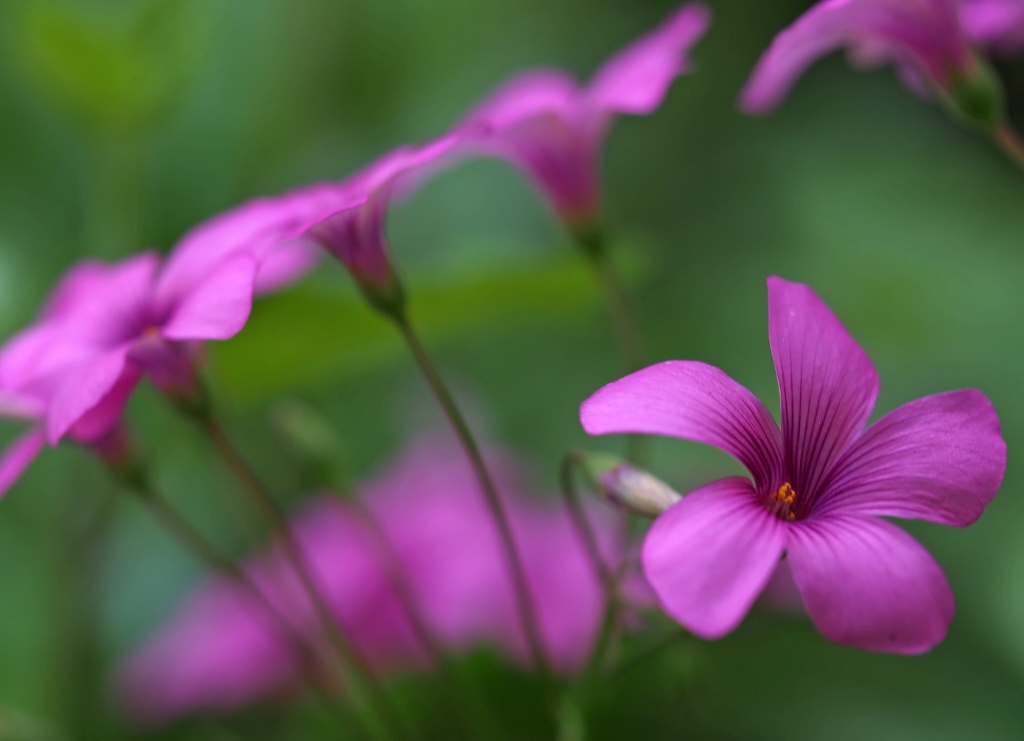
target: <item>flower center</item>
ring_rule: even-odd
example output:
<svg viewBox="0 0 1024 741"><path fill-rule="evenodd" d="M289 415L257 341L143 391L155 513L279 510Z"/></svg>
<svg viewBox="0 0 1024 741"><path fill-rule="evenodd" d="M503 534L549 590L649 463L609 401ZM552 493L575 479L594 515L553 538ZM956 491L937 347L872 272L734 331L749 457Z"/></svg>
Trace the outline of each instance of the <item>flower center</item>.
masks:
<svg viewBox="0 0 1024 741"><path fill-rule="evenodd" d="M791 509L795 502L796 498L796 493L790 483L786 482L775 493L771 495L768 508L781 519L792 522L796 519L795 513Z"/></svg>

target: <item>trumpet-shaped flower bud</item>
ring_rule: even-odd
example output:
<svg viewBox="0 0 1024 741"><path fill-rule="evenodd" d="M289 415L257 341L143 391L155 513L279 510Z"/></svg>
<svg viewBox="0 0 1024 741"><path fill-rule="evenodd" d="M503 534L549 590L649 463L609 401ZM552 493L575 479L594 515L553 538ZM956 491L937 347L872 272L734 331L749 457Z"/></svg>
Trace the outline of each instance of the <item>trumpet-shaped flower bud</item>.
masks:
<svg viewBox="0 0 1024 741"><path fill-rule="evenodd" d="M465 120L468 137L481 152L507 160L527 174L550 201L558 215L573 229L590 229L598 219L600 204L599 158L604 139L615 114L647 115L658 108L674 78L690 70L689 51L704 33L710 21L710 11L702 4L693 3L683 6L657 30L633 43L605 64L586 87L581 87L571 76L556 70L538 70L517 75L472 111Z"/></svg>
<svg viewBox="0 0 1024 741"><path fill-rule="evenodd" d="M631 465L616 456L606 453L584 454L581 462L583 471L590 485L609 501L634 513L649 517L656 517L667 510L681 499L681 495L666 484L652 475Z"/></svg>
<svg viewBox="0 0 1024 741"><path fill-rule="evenodd" d="M878 393L878 376L870 360L828 308L808 287L773 278L769 279L769 338L781 395L781 429L756 396L717 369L699 362L669 361L632 374L599 390L580 408L583 427L591 434L630 433L666 435L713 445L736 457L752 475L717 480L688 494L654 521L643 545L644 571L666 612L700 637L717 638L737 627L785 554L812 621L828 639L867 650L909 654L924 652L943 640L954 611L954 596L942 570L921 545L883 517L915 518L960 527L973 523L996 494L1005 472L1006 450L995 409L984 395L971 389L923 398L896 409L865 429Z"/></svg>

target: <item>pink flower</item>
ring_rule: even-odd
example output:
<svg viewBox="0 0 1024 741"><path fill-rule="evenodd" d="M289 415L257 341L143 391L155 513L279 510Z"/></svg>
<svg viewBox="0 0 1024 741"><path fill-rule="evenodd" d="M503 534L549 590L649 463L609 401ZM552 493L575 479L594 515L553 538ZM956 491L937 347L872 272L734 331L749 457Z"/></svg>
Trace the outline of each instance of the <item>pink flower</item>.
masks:
<svg viewBox="0 0 1024 741"><path fill-rule="evenodd" d="M685 627L706 638L717 638L736 628L785 555L812 621L828 639L868 650L910 654L926 651L943 639L954 611L954 596L939 566L916 541L881 517L914 518L961 527L975 522L997 491L1005 470L1006 450L995 411L985 396L971 389L927 397L898 408L865 429L878 392L878 377L869 359L827 307L808 287L773 278L768 280L770 343L780 387L781 431L762 402L720 370L695 361L668 361L640 371L600 389L581 406L581 421L589 434L635 433L667 435L713 445L738 458L752 476L721 479L691 492L654 522L642 547L645 573L665 610Z"/></svg>
<svg viewBox="0 0 1024 741"><path fill-rule="evenodd" d="M424 145L397 148L341 183L320 183L273 197L256 199L225 213L198 227L187 237L189 265L178 270L186 280L221 252L275 250L277 269L272 278L302 273L311 263L310 248L316 245L324 248L346 266L370 301L389 309L402 304L402 291L389 260L385 226L387 207L393 198L403 196L433 172L450 164L459 157L461 136L449 135Z"/></svg>
<svg viewBox="0 0 1024 741"><path fill-rule="evenodd" d="M926 94L931 91L944 98L966 95L965 85L974 93L988 93L986 75L973 50L972 41L960 22L960 0L822 0L776 37L759 62L741 95L741 106L747 113L766 113L778 106L795 81L810 64L823 55L842 47L847 47L851 62L857 66L868 67L890 62L895 64L903 81L916 92Z"/></svg>
<svg viewBox="0 0 1024 741"><path fill-rule="evenodd" d="M471 112L465 120L468 137L480 151L507 160L523 170L546 195L560 216L573 228L589 227L597 218L600 206L599 163L600 150L614 114L646 115L657 109L675 77L690 70L687 56L691 47L701 38L710 21L710 12L703 4L693 3L683 6L658 29L637 41L607 62L585 88L565 73L555 70L538 70L517 75Z"/></svg>
<svg viewBox="0 0 1024 741"><path fill-rule="evenodd" d="M122 440L117 426L124 406L138 381L147 374L167 394L187 396L196 393L194 367L201 341L227 339L241 330L249 316L254 293L282 285L302 270L299 252L273 249L276 245L256 244L236 249L214 238L225 230L210 226L186 236L163 267L156 253L145 253L112 265L90 260L76 265L58 284L36 323L7 342L0 351L0 415L34 422L33 429L0 458L0 494L12 483L47 442L54 445L67 435L108 457L118 454Z"/></svg>
<svg viewBox="0 0 1024 741"><path fill-rule="evenodd" d="M424 439L408 450L394 466L361 489L360 500L383 532L386 543L358 510L337 497L323 497L309 504L295 521L295 529L332 612L361 651L379 671L390 672L428 667L430 660L393 585L395 576L403 580L422 620L446 651L460 651L482 643L497 646L518 662L528 662L529 653L516 616L514 597L494 523L479 497L473 473L456 448ZM124 705L134 716L154 723L200 709L227 710L294 688L297 670L289 650L258 604L238 587L213 579L187 600L168 626L125 663L119 682ZM490 458L522 549L546 647L556 667L565 672L580 669L596 637L603 609L603 592L567 512L553 504L542 504L521 494L527 487L517 463L501 455ZM254 560L246 570L296 631L321 643L315 614L279 552L270 552ZM607 560L614 565L624 557L612 523L593 512Z"/></svg>
<svg viewBox="0 0 1024 741"><path fill-rule="evenodd" d="M963 27L970 38L983 49L995 53L1009 55L1015 54L1024 49L1024 0L961 0L960 16Z"/></svg>

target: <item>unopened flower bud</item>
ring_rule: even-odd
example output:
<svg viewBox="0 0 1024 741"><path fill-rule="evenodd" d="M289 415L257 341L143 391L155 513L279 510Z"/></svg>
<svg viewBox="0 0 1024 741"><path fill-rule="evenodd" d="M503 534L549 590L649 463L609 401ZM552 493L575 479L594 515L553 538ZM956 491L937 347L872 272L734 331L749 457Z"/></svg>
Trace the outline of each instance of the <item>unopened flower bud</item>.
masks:
<svg viewBox="0 0 1024 741"><path fill-rule="evenodd" d="M682 496L664 482L645 471L637 468L613 455L601 453L587 455L582 464L583 470L592 486L610 501L637 514L652 517L660 515L680 500Z"/></svg>

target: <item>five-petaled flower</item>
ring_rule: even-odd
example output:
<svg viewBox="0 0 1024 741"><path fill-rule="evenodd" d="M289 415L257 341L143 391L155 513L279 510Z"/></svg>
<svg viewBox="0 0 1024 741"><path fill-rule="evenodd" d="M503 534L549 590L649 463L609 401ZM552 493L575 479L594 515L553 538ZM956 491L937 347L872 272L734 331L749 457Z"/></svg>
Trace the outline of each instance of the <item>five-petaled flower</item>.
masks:
<svg viewBox="0 0 1024 741"><path fill-rule="evenodd" d="M785 554L809 614L820 631L833 641L874 651L913 653L926 651L943 639L954 611L954 597L942 570L922 546L883 517L913 518L962 527L975 521L1000 488L1007 452L995 410L979 391L963 390L926 397L898 408L865 429L878 393L878 377L870 360L828 308L809 287L773 278L768 280L770 345L778 377L781 402L781 430L762 402L720 370L697 361L668 361L642 370L600 389L581 406L581 421L589 434L634 433L665 435L715 445L739 459L753 478L733 477L715 481L690 493L656 519L643 544L643 568L664 609L687 628L708 639L725 635L739 624Z"/></svg>
<svg viewBox="0 0 1024 741"><path fill-rule="evenodd" d="M1005 15L995 19L989 11L963 8L965 19L961 19L961 0L822 0L776 37L761 59L741 94L740 105L747 113L765 113L775 108L807 66L823 55L842 47L847 47L851 62L857 66L868 67L892 62L906 85L921 95L934 94L966 118L985 126L995 125L1001 117L1001 92L986 64L976 51L972 27L963 20L970 18L989 46L1013 30Z"/></svg>
<svg viewBox="0 0 1024 741"><path fill-rule="evenodd" d="M691 3L674 13L660 28L638 40L607 62L585 88L570 76L558 70L536 70L517 75L477 107L465 119L468 137L478 151L507 160L524 171L548 198L561 218L577 231L593 228L600 209L599 159L601 147L614 114L646 115L653 112L661 103L673 79L689 70L688 52L704 33L710 21L710 12L703 4Z"/></svg>

